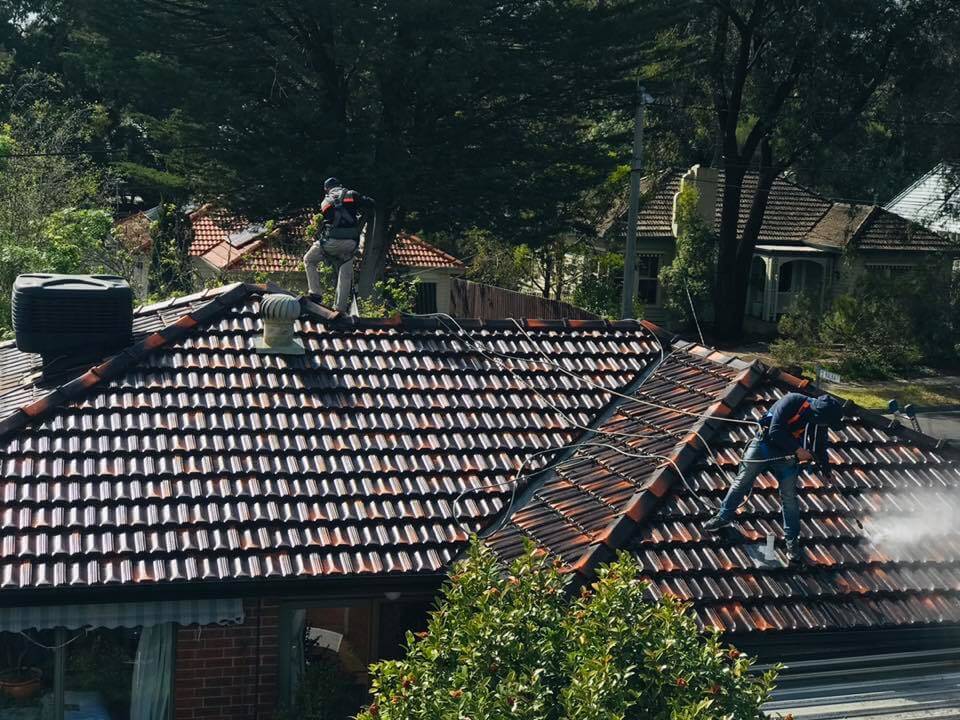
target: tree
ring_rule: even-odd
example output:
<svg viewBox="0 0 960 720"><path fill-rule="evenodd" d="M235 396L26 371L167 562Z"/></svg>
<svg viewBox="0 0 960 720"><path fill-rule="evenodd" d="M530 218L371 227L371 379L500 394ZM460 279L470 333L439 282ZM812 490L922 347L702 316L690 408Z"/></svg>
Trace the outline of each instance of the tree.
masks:
<svg viewBox="0 0 960 720"><path fill-rule="evenodd" d="M676 241L676 254L672 263L661 270L660 279L664 285L665 303L668 308L677 313L688 322L696 321L691 305L695 306L710 296L716 272L716 239L698 210L699 194L695 187L686 185L677 198L677 219L678 235Z"/></svg>
<svg viewBox="0 0 960 720"><path fill-rule="evenodd" d="M543 551L531 548L505 572L489 549L474 541L467 558L456 565L424 633L407 636L406 658L378 663L371 668L373 703L357 717L361 720L433 720L443 718L546 720L603 720L626 717L659 720L759 719L773 685L775 671L755 677L748 672L753 661L721 643L718 634L702 634L683 604L668 598L658 605L645 600L646 584L640 581L638 563L626 555L600 571L597 581L572 600L568 594L572 576L560 572Z"/></svg>
<svg viewBox="0 0 960 720"><path fill-rule="evenodd" d="M160 154L166 169L187 178L202 200L214 196L253 217L270 217L317 204L324 177L334 174L378 200L379 222L366 248L357 284L366 295L383 271L387 238L406 225L429 231L482 227L535 247L569 227L576 218L561 209L613 161L591 149L596 142L577 117L596 94L592 91L605 72L583 73L584 64L605 55L584 37L598 8L583 2L507 3L491 0L462 3L432 0L398 3L327 1L307 4L282 0L225 2L193 0L82 0L60 8L65 21L79 27L60 54L64 69L129 120L115 123L120 137Z"/></svg>
<svg viewBox="0 0 960 720"><path fill-rule="evenodd" d="M724 174L715 301L718 334L725 339L736 339L742 331L750 264L774 177L802 159L809 159L855 123L879 96L907 71L916 75L930 60L926 49L941 37L943 27L958 14L957 6L933 0L821 0L799 3L792 0L696 0L699 16L673 34L659 49L671 46L689 61L673 74L693 94L699 91L711 97L717 135L716 155ZM756 174L754 197L743 198L744 180L749 171ZM665 80L669 71L658 76Z"/></svg>

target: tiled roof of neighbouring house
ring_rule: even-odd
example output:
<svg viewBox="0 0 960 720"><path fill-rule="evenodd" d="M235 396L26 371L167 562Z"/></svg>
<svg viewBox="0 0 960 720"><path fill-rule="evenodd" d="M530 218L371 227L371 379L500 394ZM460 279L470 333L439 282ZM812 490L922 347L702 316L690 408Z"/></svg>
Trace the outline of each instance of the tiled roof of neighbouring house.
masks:
<svg viewBox="0 0 960 720"><path fill-rule="evenodd" d="M304 232L309 220L309 213L300 213L280 225L280 231L276 235L268 234L266 227L254 224L223 211L204 208L190 215L194 233L189 253L203 259L220 270L232 272L255 272L278 273L295 272L302 268L302 258L310 244ZM462 262L414 235L402 233L397 235L388 250L388 265L395 268L441 269L445 268L461 270L465 267Z"/></svg>
<svg viewBox="0 0 960 720"><path fill-rule="evenodd" d="M737 519L749 542L705 534L700 528L719 506L754 429L748 426L709 420L695 426L717 460L711 463L700 438L690 432L693 419L627 402L601 429L621 434L604 440L617 448L585 445L562 468L530 486L509 524L488 541L506 559L519 553L523 536L532 538L586 577L618 549L629 549L638 556L654 597L669 594L692 602L700 623L729 632L832 630L960 623L960 531L950 522L925 536L926 512L954 513L960 498L960 467L957 452L874 414L857 411L841 432L831 432L831 478L809 469L801 475L802 546L808 564L802 568L755 566L747 546L761 544L769 532L782 537L780 506L774 478L764 473ZM704 351L692 345L687 351L675 351L642 389L651 392L662 378L683 379L666 404L673 408L741 419L757 419L785 391L817 392L804 382L759 365L747 367L723 357L697 358ZM670 461L625 456L622 452L666 456ZM912 528L916 537L902 537L905 528Z"/></svg>
<svg viewBox="0 0 960 720"><path fill-rule="evenodd" d="M783 177L777 177L771 188L758 244L783 245L811 245L828 249L844 248L849 241L862 250L905 250L938 251L959 249L947 237L937 234L877 206L867 205L853 205L832 201ZM670 238L674 195L678 192L683 171L672 169L646 185L649 189L638 215L638 237ZM744 178L738 232L742 232L756 191L758 176L755 171L749 171ZM618 205L615 218L608 219L606 232L624 232L626 210ZM725 174L721 170L718 175L714 229L719 228Z"/></svg>
<svg viewBox="0 0 960 720"><path fill-rule="evenodd" d="M538 352L519 349L520 331L512 323L464 321L471 339L438 321L415 318L353 321L305 301L298 330L308 352L302 357L258 355L252 345L261 332L258 286L239 285L141 309L135 314L135 346L59 388L29 382L40 358L21 353L10 343L0 344L0 465L3 475L0 556L0 594L39 589L315 578L325 576L379 576L439 572L460 551L469 532L481 528L503 507L518 466L533 453L568 443L592 420L610 400L601 389L585 390L550 364L503 361L481 355L472 345L539 358L539 348L569 371L589 376L602 387L624 389L660 354L654 336L636 321L528 321L524 326L536 338ZM550 453L530 458L530 471L549 461Z"/></svg>

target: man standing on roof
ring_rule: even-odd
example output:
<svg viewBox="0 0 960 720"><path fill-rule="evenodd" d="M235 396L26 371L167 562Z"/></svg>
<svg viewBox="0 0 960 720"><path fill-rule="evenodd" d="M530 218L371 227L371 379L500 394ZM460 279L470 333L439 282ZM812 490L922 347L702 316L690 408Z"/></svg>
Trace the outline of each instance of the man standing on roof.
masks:
<svg viewBox="0 0 960 720"><path fill-rule="evenodd" d="M799 545L800 515L797 491L800 462L816 462L824 472L829 472L827 453L827 427L838 430L842 427L843 407L840 401L828 394L813 398L797 393L788 393L774 404L760 421L760 431L750 443L740 462L738 473L725 498L717 515L705 523L704 529L709 532L717 532L729 525L761 472L770 471L776 478L781 499L788 560L793 564L803 561Z"/></svg>
<svg viewBox="0 0 960 720"><path fill-rule="evenodd" d="M359 214L361 210L372 210L376 208L373 199L346 188L336 178L330 177L324 183L325 196L321 205L319 218L322 224L314 243L303 258L306 270L309 294L319 301L323 290L320 276L317 266L322 261L329 261L337 270L337 280L335 306L340 312L347 312L349 308L354 271L353 262L359 247L362 225Z"/></svg>

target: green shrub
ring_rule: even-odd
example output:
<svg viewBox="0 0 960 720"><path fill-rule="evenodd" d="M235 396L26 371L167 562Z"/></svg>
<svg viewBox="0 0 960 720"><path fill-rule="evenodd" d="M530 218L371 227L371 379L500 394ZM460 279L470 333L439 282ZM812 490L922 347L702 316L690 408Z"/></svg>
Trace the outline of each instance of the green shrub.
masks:
<svg viewBox="0 0 960 720"><path fill-rule="evenodd" d="M819 345L820 330L819 325L819 315L816 309L816 303L813 297L805 293L797 296L790 311L782 316L778 324L779 338L770 345L771 352L778 363L784 366L800 366L818 358L821 352Z"/></svg>
<svg viewBox="0 0 960 720"><path fill-rule="evenodd" d="M717 240L697 210L699 194L694 186L686 186L679 194L677 201L677 214L678 236L676 240L676 254L671 264L661 269L659 277L664 289L664 303L667 308L675 312L687 322L692 322L694 318L690 306L692 302L698 313L702 314L701 306L711 295L716 270L717 252Z"/></svg>
<svg viewBox="0 0 960 720"><path fill-rule="evenodd" d="M613 720L623 718L643 718L651 720L747 720L764 717L760 709L772 689L775 671L756 677L748 673L752 661L721 642L716 634L702 634L683 604L669 599L657 604L645 601L646 585L638 579L638 562L626 555L600 571L598 580L573 600L569 595L570 574L562 574L543 552L530 549L504 572L490 550L475 541L466 559L455 566L425 632L407 636L406 658L372 665L373 703L357 717L361 720L437 720L441 718L469 718L473 720Z"/></svg>
<svg viewBox="0 0 960 720"><path fill-rule="evenodd" d="M822 340L838 346L840 373L856 378L883 378L898 370L914 367L923 357L914 334L914 327L903 305L898 298L871 289L854 295L844 295L837 298L822 324Z"/></svg>

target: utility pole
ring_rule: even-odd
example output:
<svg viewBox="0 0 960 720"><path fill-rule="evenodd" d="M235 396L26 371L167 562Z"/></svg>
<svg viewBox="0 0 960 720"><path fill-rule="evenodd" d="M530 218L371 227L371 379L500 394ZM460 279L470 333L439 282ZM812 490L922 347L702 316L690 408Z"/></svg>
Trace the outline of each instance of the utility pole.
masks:
<svg viewBox="0 0 960 720"><path fill-rule="evenodd" d="M638 88L630 179L630 190L627 226L621 318L631 318L634 314L634 299L636 280L636 256L637 222L639 205L640 185L643 169L643 131L645 104L652 99L645 93L645 87Z"/></svg>

